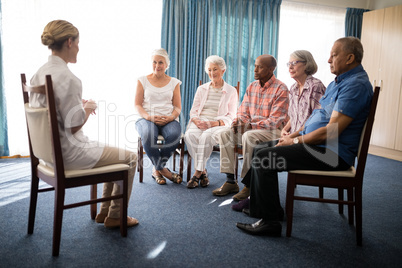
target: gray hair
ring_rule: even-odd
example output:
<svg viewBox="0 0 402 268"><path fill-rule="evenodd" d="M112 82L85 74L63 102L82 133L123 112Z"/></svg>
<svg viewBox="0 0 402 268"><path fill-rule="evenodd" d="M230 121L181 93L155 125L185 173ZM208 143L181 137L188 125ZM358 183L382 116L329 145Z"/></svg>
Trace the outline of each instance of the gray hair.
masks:
<svg viewBox="0 0 402 268"><path fill-rule="evenodd" d="M362 62L364 50L361 42L358 38L350 36L348 37L341 38L335 41L338 42L342 44L342 50L347 53L353 54L355 57L355 61L360 64Z"/></svg>
<svg viewBox="0 0 402 268"><path fill-rule="evenodd" d="M209 56L206 60L205 67L205 72L208 73L208 68L211 63L214 64L218 65L221 70L226 70L226 65L224 59L216 55L211 55L213 56Z"/></svg>
<svg viewBox="0 0 402 268"><path fill-rule="evenodd" d="M295 58L298 61L304 61L306 65L305 72L308 75L312 75L316 73L318 68L316 63L312 55L309 51L305 50L295 50L290 56L291 58Z"/></svg>
<svg viewBox="0 0 402 268"><path fill-rule="evenodd" d="M158 49L155 49L152 53L152 57L158 55L156 56L161 56L165 58L165 61L167 65L166 71L168 69L170 65L170 61L169 56L166 50L162 48Z"/></svg>

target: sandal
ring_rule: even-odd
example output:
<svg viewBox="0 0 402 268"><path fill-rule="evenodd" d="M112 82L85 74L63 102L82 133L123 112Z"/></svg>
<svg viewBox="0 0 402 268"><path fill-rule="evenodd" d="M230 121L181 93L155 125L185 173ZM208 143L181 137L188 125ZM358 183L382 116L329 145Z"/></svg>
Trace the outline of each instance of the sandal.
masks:
<svg viewBox="0 0 402 268"><path fill-rule="evenodd" d="M196 186L197 188L199 184L198 182L199 180L200 179L195 176L193 176L187 184L187 188L192 189L196 188Z"/></svg>
<svg viewBox="0 0 402 268"><path fill-rule="evenodd" d="M166 169L172 174L171 178L166 178L173 182L179 184L181 184L183 180L179 174L171 172L167 167Z"/></svg>
<svg viewBox="0 0 402 268"><path fill-rule="evenodd" d="M152 175L152 177L156 182L157 184L162 185L166 184L166 181L164 177L160 175L156 175L154 172ZM155 173L155 170L154 171Z"/></svg>
<svg viewBox="0 0 402 268"><path fill-rule="evenodd" d="M201 175L200 180L200 186L203 187L207 187L209 184L209 182L207 170L205 170L206 173Z"/></svg>

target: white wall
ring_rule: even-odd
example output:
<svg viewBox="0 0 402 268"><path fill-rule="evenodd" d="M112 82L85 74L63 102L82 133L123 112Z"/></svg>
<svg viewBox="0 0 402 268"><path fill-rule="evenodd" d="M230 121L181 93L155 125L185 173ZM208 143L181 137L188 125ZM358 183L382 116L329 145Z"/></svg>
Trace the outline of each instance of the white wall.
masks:
<svg viewBox="0 0 402 268"><path fill-rule="evenodd" d="M284 0L282 1L297 2L308 3L322 5L337 7L342 7L344 8L349 7L356 8L369 9L373 10L400 5L402 4L402 0L334 0Z"/></svg>
<svg viewBox="0 0 402 268"><path fill-rule="evenodd" d="M373 0L374 3L371 5L370 9L374 10L381 9L385 8L390 7L401 5L402 5L402 0Z"/></svg>

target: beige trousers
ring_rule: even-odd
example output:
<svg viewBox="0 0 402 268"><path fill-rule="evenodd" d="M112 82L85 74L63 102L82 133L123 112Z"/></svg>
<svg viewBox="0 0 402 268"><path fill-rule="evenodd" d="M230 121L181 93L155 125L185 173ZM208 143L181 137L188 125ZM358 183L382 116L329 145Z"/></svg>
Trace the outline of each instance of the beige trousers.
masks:
<svg viewBox="0 0 402 268"><path fill-rule="evenodd" d="M131 195L136 167L137 161L137 154L133 152L125 150L120 148L105 146L104 150L98 162L94 167L99 167L114 164L126 164L130 166L130 168L128 171L128 201ZM103 202L102 201L99 214L107 214L111 218L120 218L120 202L116 200L112 200L110 201ZM112 195L120 194L120 186L116 183L107 182L103 184L103 192L102 197L108 197Z"/></svg>
<svg viewBox="0 0 402 268"><path fill-rule="evenodd" d="M191 156L194 160L194 164L195 170L204 171L206 163L210 156L213 150L213 146L217 145L219 142L219 134L223 131L229 127L221 126L213 127L206 130L202 130L197 127L193 122L191 122L186 132L184 137L187 148Z"/></svg>
<svg viewBox="0 0 402 268"><path fill-rule="evenodd" d="M243 162L241 174L241 178L245 178L244 177L250 168L253 152L253 150L257 144L275 139L279 139L281 135L281 131L279 129L269 130L249 130L242 134L244 135L234 134L233 129L228 129L221 132L219 137L220 151L220 173L226 173L235 174L234 170L235 168L235 162L236 160L234 154L234 147L235 143L242 145L243 157Z"/></svg>

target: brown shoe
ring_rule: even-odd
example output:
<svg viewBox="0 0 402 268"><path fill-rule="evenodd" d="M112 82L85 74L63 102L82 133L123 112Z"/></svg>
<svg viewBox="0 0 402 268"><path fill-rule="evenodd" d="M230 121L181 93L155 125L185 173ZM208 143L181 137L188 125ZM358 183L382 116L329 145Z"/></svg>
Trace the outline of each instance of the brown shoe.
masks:
<svg viewBox="0 0 402 268"><path fill-rule="evenodd" d="M96 215L95 222L98 223L104 223L105 219L107 216L107 214L102 214L100 213Z"/></svg>
<svg viewBox="0 0 402 268"><path fill-rule="evenodd" d="M245 186L240 192L233 196L233 199L236 201L241 201L247 199L250 195L250 190L249 188Z"/></svg>
<svg viewBox="0 0 402 268"><path fill-rule="evenodd" d="M113 228L120 227L120 218L114 218L106 217L104 222L104 226L107 228ZM139 223L137 219L133 218L128 216L127 219L127 227L132 227L138 224Z"/></svg>
<svg viewBox="0 0 402 268"><path fill-rule="evenodd" d="M207 187L209 184L208 174L206 170L205 171L206 173L201 175L200 180L200 186L203 187Z"/></svg>
<svg viewBox="0 0 402 268"><path fill-rule="evenodd" d="M220 187L212 191L213 195L219 196L223 196L227 195L231 193L235 193L239 192L239 187L237 183L236 182L233 184L226 182Z"/></svg>
<svg viewBox="0 0 402 268"><path fill-rule="evenodd" d="M198 178L195 176L193 176L187 184L187 188L192 189L196 188L196 186L197 188L199 184L198 181L199 183L199 178Z"/></svg>

